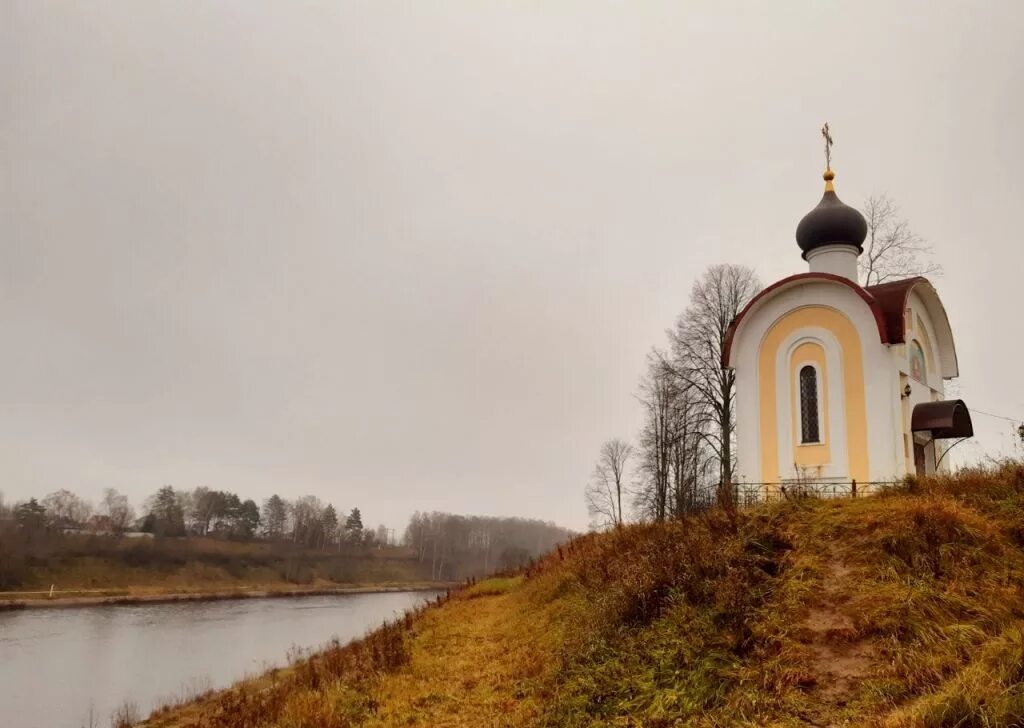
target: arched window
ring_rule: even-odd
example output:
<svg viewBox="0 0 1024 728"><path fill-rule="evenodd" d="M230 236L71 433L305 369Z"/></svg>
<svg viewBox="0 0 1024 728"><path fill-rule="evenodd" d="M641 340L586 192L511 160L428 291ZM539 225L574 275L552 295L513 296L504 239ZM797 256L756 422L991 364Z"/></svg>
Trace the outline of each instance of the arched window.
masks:
<svg viewBox="0 0 1024 728"><path fill-rule="evenodd" d="M801 443L821 443L820 437L817 371L813 366L805 365L799 373L801 425Z"/></svg>
<svg viewBox="0 0 1024 728"><path fill-rule="evenodd" d="M925 374L927 370L926 357L923 349L918 341L912 340L910 346L910 360L911 376L916 380L923 383L926 383Z"/></svg>

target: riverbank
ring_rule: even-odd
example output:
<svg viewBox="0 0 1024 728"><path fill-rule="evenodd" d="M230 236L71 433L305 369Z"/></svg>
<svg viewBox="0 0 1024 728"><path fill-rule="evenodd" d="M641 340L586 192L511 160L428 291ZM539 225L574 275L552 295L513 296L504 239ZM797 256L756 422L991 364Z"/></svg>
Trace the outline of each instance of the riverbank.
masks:
<svg viewBox="0 0 1024 728"><path fill-rule="evenodd" d="M150 589L146 590L93 590L100 593L87 594L83 591L55 592L51 598L46 592L38 592L31 596L8 598L0 591L0 611L31 609L73 608L78 607L157 604L184 602L203 602L244 599L289 598L333 595L446 590L454 585L450 582L415 581L366 584L323 585L312 586L289 586L269 585L240 587L232 589L168 591Z"/></svg>
<svg viewBox="0 0 1024 728"><path fill-rule="evenodd" d="M24 608L39 603L62 602L73 606L116 603L187 598L231 598L251 592L302 593L339 588L432 583L436 579L429 560L421 561L413 549L395 546L346 545L341 549L316 549L281 541L238 541L195 537L179 538L134 539L54 533L34 534L18 531L0 535L0 609Z"/></svg>
<svg viewBox="0 0 1024 728"><path fill-rule="evenodd" d="M347 645L338 644L281 669L155 713L143 725L150 728L348 727L469 726L882 725L890 727L1020 725L1024 704L1024 469L1013 462L993 471L963 471L957 476L918 481L883 495L853 500L791 500L739 512L714 510L676 522L632 526L579 538L541 560L519 577L483 581Z"/></svg>

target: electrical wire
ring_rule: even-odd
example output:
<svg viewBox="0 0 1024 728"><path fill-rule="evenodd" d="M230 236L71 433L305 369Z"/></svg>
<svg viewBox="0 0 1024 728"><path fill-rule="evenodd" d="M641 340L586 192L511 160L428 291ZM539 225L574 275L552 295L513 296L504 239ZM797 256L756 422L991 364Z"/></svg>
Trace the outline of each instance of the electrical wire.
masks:
<svg viewBox="0 0 1024 728"><path fill-rule="evenodd" d="M1020 423L1023 421L1019 418L1012 418L983 411L979 409L972 407L968 407L970 412L980 414L1014 423Z"/></svg>

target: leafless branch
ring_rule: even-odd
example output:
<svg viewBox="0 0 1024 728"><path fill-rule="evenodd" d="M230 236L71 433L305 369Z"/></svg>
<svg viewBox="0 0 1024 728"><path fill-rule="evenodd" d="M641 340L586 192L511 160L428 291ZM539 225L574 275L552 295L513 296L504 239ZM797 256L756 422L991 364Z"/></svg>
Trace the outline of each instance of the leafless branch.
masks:
<svg viewBox="0 0 1024 728"><path fill-rule="evenodd" d="M624 521L622 500L626 482L626 469L633 452L633 447L621 439L612 439L602 445L599 458L590 482L586 490L586 497L589 513L599 526L621 526Z"/></svg>
<svg viewBox="0 0 1024 728"><path fill-rule="evenodd" d="M942 267L932 261L933 248L910 228L909 223L899 216L899 209L886 194L869 196L862 211L868 226L868 234L859 262L861 276L864 286L876 285L892 280L916 276L941 275Z"/></svg>

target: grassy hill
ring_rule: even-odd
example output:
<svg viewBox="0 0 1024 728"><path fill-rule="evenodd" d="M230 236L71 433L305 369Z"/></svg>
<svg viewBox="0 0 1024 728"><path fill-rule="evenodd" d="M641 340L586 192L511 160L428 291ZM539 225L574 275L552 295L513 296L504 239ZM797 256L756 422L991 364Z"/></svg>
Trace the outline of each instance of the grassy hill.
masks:
<svg viewBox="0 0 1024 728"><path fill-rule="evenodd" d="M519 576L484 581L347 647L333 646L310 659L150 719L149 726L469 726L853 726L1004 726L1024 724L1024 467L1010 463L998 469L921 482L888 494L851 501L790 501L736 514L712 512L678 523L638 526L577 539Z"/></svg>

